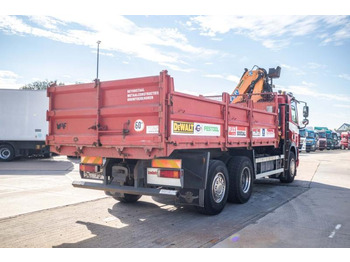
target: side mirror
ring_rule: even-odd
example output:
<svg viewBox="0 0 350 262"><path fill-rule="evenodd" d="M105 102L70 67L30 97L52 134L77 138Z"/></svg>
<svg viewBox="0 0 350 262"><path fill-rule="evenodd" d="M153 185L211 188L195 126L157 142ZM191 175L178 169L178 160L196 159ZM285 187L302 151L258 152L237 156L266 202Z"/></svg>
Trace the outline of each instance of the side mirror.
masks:
<svg viewBox="0 0 350 262"><path fill-rule="evenodd" d="M303 117L306 118L309 116L309 107L305 105L303 108Z"/></svg>

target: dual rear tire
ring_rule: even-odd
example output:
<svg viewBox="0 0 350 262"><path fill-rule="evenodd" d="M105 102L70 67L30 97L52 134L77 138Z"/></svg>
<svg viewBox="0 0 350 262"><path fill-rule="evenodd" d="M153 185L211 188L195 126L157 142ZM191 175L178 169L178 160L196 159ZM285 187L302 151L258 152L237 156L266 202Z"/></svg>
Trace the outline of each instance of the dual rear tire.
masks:
<svg viewBox="0 0 350 262"><path fill-rule="evenodd" d="M198 207L198 212L208 215L215 215L220 213L224 208L227 201L237 203L244 203L248 201L251 195L253 188L253 169L251 161L248 157L232 157L228 163L227 167L222 161L216 160L210 160L208 174L207 185L204 194L204 207Z"/></svg>

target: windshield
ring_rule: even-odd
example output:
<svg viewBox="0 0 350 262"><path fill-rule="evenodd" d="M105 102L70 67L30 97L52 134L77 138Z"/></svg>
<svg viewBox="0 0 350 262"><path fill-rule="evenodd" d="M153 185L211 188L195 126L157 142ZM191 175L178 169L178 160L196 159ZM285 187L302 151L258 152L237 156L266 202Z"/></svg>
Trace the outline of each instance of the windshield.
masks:
<svg viewBox="0 0 350 262"><path fill-rule="evenodd" d="M315 136L314 132L312 131L308 131L307 134L307 138L314 138Z"/></svg>
<svg viewBox="0 0 350 262"><path fill-rule="evenodd" d="M305 137L306 135L306 131L304 130L299 130L299 133L301 137Z"/></svg>
<svg viewBox="0 0 350 262"><path fill-rule="evenodd" d="M326 136L327 138L331 138L331 134L330 133L326 133Z"/></svg>
<svg viewBox="0 0 350 262"><path fill-rule="evenodd" d="M320 132L319 135L320 138L326 138L326 133L324 132Z"/></svg>

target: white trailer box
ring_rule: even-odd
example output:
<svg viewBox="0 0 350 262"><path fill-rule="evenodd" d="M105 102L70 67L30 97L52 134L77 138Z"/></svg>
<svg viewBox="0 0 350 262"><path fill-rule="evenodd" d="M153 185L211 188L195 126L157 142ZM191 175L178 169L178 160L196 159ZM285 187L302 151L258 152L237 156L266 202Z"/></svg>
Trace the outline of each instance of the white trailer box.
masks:
<svg viewBox="0 0 350 262"><path fill-rule="evenodd" d="M27 156L34 153L38 153L38 150L44 148L45 144L45 139L48 132L48 123L46 120L46 113L49 101L46 95L46 91L20 90L0 89L0 160L12 160L12 158L18 155L25 155Z"/></svg>

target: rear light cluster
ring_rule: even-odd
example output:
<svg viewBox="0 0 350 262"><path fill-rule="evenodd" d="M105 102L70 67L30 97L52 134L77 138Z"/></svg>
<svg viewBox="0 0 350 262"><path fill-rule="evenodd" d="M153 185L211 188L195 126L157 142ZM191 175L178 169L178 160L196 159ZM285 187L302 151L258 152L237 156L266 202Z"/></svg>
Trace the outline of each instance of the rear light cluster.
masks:
<svg viewBox="0 0 350 262"><path fill-rule="evenodd" d="M169 178L175 178L179 179L181 176L181 169L182 163L181 159L153 159L152 162L152 168L149 172L150 176L151 175L153 171L153 175L157 175L158 177Z"/></svg>
<svg viewBox="0 0 350 262"><path fill-rule="evenodd" d="M161 177L170 178L180 178L181 174L180 170L162 170L162 168L159 172L159 176Z"/></svg>
<svg viewBox="0 0 350 262"><path fill-rule="evenodd" d="M80 171L93 173L94 172L99 172L100 170L100 166L92 165L90 165L80 164Z"/></svg>

